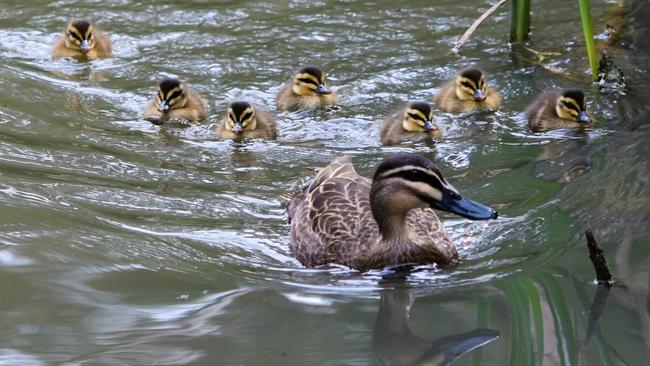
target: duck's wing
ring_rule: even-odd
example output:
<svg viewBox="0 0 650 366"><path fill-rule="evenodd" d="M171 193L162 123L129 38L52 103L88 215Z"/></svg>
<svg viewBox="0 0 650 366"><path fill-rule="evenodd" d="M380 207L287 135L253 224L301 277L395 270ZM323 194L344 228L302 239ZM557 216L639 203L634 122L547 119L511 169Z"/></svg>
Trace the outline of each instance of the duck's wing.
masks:
<svg viewBox="0 0 650 366"><path fill-rule="evenodd" d="M292 249L297 258L307 266L314 266L333 262L348 265L358 256L358 251L367 250L364 242L371 243L373 233L378 230L368 230L374 223L371 213L369 200L370 180L359 176L354 169L349 157L343 157L337 159L321 171L307 189L293 199L302 200L294 207L292 221Z"/></svg>

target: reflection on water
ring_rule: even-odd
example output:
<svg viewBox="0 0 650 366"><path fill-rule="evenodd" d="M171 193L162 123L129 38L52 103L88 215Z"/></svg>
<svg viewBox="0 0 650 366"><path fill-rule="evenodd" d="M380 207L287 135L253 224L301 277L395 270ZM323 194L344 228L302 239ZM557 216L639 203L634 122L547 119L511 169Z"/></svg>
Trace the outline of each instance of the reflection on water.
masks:
<svg viewBox="0 0 650 366"><path fill-rule="evenodd" d="M403 4L323 1L241 2L68 2L4 3L0 21L0 149L0 364L286 364L365 365L380 362L479 364L644 364L650 354L648 231L650 219L648 99L650 83L645 75L648 7L642 2L593 1L594 27L599 33L607 23L625 27L607 49L629 77L630 90L624 95L596 91L584 73L587 63L575 4L554 0L536 6L532 50L507 45L508 13L504 6L482 25L456 58L445 56L460 34L489 4L482 2L416 1ZM461 262L450 268L418 267L393 288L385 284L386 270L360 274L343 267L305 269L289 255L286 216L276 197L308 184L311 167L324 166L340 154L350 154L361 175L370 176L383 158L398 151L416 152L432 158L456 188L499 209L499 221L475 223L445 214L441 216L459 249ZM498 113L459 115L436 113L447 137L434 145L416 144L386 148L378 142L379 122L409 100L427 100L462 67L480 64L506 101ZM341 108L278 114L278 141L237 143L215 140L214 129L232 99L246 99L274 111L274 96L295 69L306 64L321 65L343 100ZM564 85L585 88L598 123L594 129L531 134L520 112L537 92ZM206 124L182 129L154 126L141 117L161 76L179 77L205 96L211 113ZM114 41L115 57L88 62L50 59L50 47L70 17L70 11L95 19ZM582 233L584 221L590 223L608 255L620 285L611 289L605 306L596 297Z"/></svg>
<svg viewBox="0 0 650 366"><path fill-rule="evenodd" d="M413 334L408 323L410 309L414 299L406 288L396 288L382 291L380 301L378 314L373 333L373 340L376 357L381 365L448 365L461 356L498 338L499 332L491 329L475 329L461 333L442 336L434 341Z"/></svg>

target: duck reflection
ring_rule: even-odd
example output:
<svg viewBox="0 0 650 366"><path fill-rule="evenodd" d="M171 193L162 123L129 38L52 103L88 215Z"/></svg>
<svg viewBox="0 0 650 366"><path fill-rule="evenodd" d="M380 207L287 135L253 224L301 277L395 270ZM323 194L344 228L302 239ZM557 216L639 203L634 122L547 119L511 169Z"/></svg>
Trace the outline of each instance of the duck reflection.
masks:
<svg viewBox="0 0 650 366"><path fill-rule="evenodd" d="M467 332L441 337L433 341L418 336L412 333L408 324L409 312L414 299L406 288L382 290L379 309L373 333L373 344L376 357L380 365L449 365L461 356L498 338L500 332L490 329L475 329Z"/></svg>

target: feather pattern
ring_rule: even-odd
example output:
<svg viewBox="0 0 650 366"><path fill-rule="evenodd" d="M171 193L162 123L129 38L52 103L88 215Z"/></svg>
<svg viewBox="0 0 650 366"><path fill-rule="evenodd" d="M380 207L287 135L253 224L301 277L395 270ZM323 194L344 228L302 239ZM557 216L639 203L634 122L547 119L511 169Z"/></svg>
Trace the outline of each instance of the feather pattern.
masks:
<svg viewBox="0 0 650 366"><path fill-rule="evenodd" d="M591 121L587 124L572 120L561 118L558 115L556 111L556 104L563 92L562 90L558 90L554 91L548 91L542 94L527 107L524 113L530 129L535 132L541 132L561 128L578 128L593 125Z"/></svg>
<svg viewBox="0 0 650 366"><path fill-rule="evenodd" d="M349 157L345 156L337 159L318 173L310 185L291 197L287 207L289 219L291 223L291 252L307 268L332 263L342 264L362 271L384 267L388 265L410 263L427 264L448 264L457 258L458 254L443 226L433 210L419 208L410 210L406 217L409 237L383 238L371 209L370 194L372 183L369 179L359 176L355 170Z"/></svg>
<svg viewBox="0 0 650 366"><path fill-rule="evenodd" d="M443 138L442 130L438 128L432 131L407 131L402 126L404 112L408 107L408 106L401 109L396 113L384 119L380 128L380 138L383 145L394 145L407 142L411 142L430 141Z"/></svg>
<svg viewBox="0 0 650 366"><path fill-rule="evenodd" d="M501 105L501 96L495 89L488 87L487 97L484 101L464 100L459 99L456 94L456 81L451 81L443 87L441 91L434 97L434 102L438 108L445 112L458 113L463 113L481 110L495 110Z"/></svg>
<svg viewBox="0 0 650 366"><path fill-rule="evenodd" d="M232 131L227 128L228 122L228 115L224 116L219 123L216 132L216 137L220 139L243 139L241 138L255 139L259 138L264 139L275 139L277 136L276 120L271 113L259 106L250 104L255 112L256 128L252 130L244 129L240 135L235 135Z"/></svg>

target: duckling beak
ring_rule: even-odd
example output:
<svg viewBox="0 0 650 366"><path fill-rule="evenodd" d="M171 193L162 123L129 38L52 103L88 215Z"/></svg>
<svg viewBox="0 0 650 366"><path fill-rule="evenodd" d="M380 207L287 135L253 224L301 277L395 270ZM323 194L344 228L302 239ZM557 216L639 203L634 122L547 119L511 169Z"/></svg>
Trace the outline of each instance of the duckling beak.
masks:
<svg viewBox="0 0 650 366"><path fill-rule="evenodd" d="M434 131L438 129L436 125L430 120L426 120L428 121L425 121L424 128L426 131Z"/></svg>
<svg viewBox="0 0 650 366"><path fill-rule="evenodd" d="M591 122L591 118L589 116L585 111L582 111L579 113L578 120L581 122L586 124Z"/></svg>
<svg viewBox="0 0 650 366"><path fill-rule="evenodd" d="M168 102L166 101L162 101L159 106L158 109L159 112L164 113L168 112L170 110L170 106Z"/></svg>
<svg viewBox="0 0 650 366"><path fill-rule="evenodd" d="M498 216L497 212L493 209L480 203L471 200L459 194L448 188L443 188L442 195L442 199L439 201L434 201L431 205L432 207L440 210L447 211L472 220L481 220L496 219Z"/></svg>
<svg viewBox="0 0 650 366"><path fill-rule="evenodd" d="M80 45L80 51L85 54L86 53L88 53L91 49L91 48L87 40L83 40Z"/></svg>
<svg viewBox="0 0 650 366"><path fill-rule="evenodd" d="M480 90L478 89L474 91L473 98L476 101L484 101L486 98L485 94Z"/></svg>
<svg viewBox="0 0 650 366"><path fill-rule="evenodd" d="M241 123L236 123L233 125L232 132L233 133L237 135L242 133L243 131L243 127Z"/></svg>
<svg viewBox="0 0 650 366"><path fill-rule="evenodd" d="M319 84L316 90L317 93L320 94L330 94L331 92L332 91L323 84Z"/></svg>

